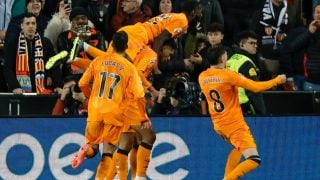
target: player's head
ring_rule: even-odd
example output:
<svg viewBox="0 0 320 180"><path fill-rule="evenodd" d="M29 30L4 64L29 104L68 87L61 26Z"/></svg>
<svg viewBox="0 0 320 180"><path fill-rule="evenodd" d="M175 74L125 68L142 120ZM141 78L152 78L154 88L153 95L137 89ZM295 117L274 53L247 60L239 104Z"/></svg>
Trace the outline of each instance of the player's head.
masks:
<svg viewBox="0 0 320 180"><path fill-rule="evenodd" d="M216 46L218 47L213 47L208 49L207 56L208 56L208 60L211 66L212 65L225 64L227 60L227 53L224 47L222 46Z"/></svg>
<svg viewBox="0 0 320 180"><path fill-rule="evenodd" d="M127 49L128 45L127 44L128 40L128 36L126 32L122 31L119 31L115 33L112 38L112 47L118 52L123 52Z"/></svg>
<svg viewBox="0 0 320 180"><path fill-rule="evenodd" d="M184 2L182 6L182 12L185 13L187 17L189 22L193 20L197 15L201 14L201 7L199 3L200 2L198 2L194 0L188 0Z"/></svg>

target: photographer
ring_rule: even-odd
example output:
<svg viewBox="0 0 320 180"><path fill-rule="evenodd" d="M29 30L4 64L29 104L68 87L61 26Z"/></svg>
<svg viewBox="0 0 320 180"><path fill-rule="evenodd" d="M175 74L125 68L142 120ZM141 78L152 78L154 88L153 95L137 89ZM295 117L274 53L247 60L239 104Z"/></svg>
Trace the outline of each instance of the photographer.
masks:
<svg viewBox="0 0 320 180"><path fill-rule="evenodd" d="M200 114L199 96L200 92L198 84L194 82L189 81L189 77L187 73L179 73L174 76L166 82L166 88L160 88L159 95L155 102L151 112L152 115L191 115Z"/></svg>
<svg viewBox="0 0 320 180"><path fill-rule="evenodd" d="M59 100L58 98L55 105L52 111L52 115L83 115L87 114L87 105L88 101L83 94L78 86L77 82L79 78L78 78L74 76L69 76L65 78L63 88L61 92Z"/></svg>

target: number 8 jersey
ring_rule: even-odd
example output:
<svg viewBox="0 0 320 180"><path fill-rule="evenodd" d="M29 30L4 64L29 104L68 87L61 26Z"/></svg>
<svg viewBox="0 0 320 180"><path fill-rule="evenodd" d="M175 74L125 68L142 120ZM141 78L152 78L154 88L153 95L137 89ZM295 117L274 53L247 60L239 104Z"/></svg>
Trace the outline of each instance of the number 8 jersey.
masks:
<svg viewBox="0 0 320 180"><path fill-rule="evenodd" d="M240 127L247 126L244 119L238 97L238 87L242 87L251 91L255 92L259 92L270 88L278 84L280 84L281 80L279 77L273 79L269 81L263 81L259 82L250 80L238 73L225 69L208 68L207 70L202 72L199 76L199 83L202 91L206 98L208 104L209 110L210 115L214 125L214 129L217 130L228 128L236 128Z"/></svg>

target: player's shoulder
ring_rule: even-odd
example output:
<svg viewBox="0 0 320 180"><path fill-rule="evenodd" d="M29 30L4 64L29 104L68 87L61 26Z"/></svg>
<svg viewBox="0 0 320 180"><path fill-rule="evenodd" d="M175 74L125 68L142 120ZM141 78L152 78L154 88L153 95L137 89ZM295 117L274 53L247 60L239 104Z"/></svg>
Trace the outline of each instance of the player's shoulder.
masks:
<svg viewBox="0 0 320 180"><path fill-rule="evenodd" d="M187 18L185 14L183 13L168 13L168 14L171 18L172 19L174 20L179 19L186 20L187 22Z"/></svg>

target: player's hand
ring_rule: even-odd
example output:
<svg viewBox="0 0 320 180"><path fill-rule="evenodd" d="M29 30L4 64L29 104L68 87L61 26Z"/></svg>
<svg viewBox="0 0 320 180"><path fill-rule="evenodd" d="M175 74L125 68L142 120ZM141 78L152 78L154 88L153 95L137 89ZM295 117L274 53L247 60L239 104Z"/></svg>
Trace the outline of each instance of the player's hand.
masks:
<svg viewBox="0 0 320 180"><path fill-rule="evenodd" d="M279 77L281 81L280 80L280 84L282 84L286 82L286 78L287 79L285 74L280 74L282 75L278 75L278 79Z"/></svg>

